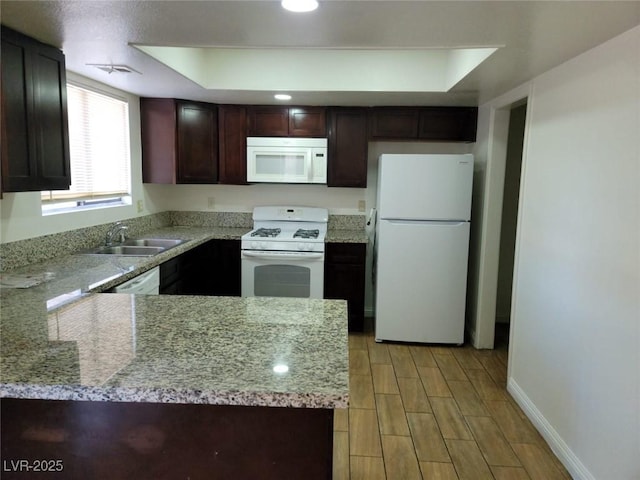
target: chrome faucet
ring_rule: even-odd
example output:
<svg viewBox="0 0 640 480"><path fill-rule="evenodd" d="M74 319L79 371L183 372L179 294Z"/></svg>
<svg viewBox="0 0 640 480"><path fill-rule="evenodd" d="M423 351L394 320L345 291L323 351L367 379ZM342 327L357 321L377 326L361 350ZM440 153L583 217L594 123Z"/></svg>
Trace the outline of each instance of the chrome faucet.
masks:
<svg viewBox="0 0 640 480"><path fill-rule="evenodd" d="M126 232L129 228L121 222L118 221L108 229L105 238L105 246L111 246L116 235L120 235L120 242L124 242L126 239Z"/></svg>

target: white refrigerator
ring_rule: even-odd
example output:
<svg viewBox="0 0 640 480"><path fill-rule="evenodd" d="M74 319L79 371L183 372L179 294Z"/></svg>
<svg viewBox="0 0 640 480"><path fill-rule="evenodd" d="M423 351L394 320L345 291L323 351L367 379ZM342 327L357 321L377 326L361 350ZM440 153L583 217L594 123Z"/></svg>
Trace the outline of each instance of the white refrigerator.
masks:
<svg viewBox="0 0 640 480"><path fill-rule="evenodd" d="M429 343L462 344L464 340L465 310L473 169L473 156L469 154L457 155L447 154L429 155L384 154L379 157L377 216L375 246L375 341L397 341Z"/></svg>

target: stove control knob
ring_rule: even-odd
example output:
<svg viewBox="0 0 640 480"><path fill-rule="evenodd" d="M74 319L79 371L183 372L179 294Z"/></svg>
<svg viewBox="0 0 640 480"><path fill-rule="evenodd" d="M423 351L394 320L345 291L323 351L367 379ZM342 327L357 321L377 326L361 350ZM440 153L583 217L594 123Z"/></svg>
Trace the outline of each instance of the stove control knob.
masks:
<svg viewBox="0 0 640 480"><path fill-rule="evenodd" d="M266 243L268 242L260 242L260 248L264 250L266 249L268 244Z"/></svg>
<svg viewBox="0 0 640 480"><path fill-rule="evenodd" d="M304 243L298 243L297 245L297 249L300 251L304 250L305 247Z"/></svg>
<svg viewBox="0 0 640 480"><path fill-rule="evenodd" d="M258 242L253 241L252 243L251 241L251 248L253 249L257 249L258 247Z"/></svg>

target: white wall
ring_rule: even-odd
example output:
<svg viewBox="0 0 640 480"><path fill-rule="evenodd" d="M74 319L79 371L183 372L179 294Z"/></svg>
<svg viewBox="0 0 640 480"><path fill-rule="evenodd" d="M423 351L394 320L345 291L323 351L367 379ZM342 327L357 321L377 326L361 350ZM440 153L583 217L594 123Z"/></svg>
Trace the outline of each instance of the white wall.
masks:
<svg viewBox="0 0 640 480"><path fill-rule="evenodd" d="M4 193L0 203L0 242L3 243L51 234L154 213L159 210L150 209L142 182L139 102L138 97L69 72L67 72L67 78L102 91L116 95L129 101L131 157L132 166L131 173L133 205L114 207L106 209L76 212L56 215L42 216L39 192ZM142 200L144 206L141 212L137 211L137 200Z"/></svg>
<svg viewBox="0 0 640 480"><path fill-rule="evenodd" d="M576 478L630 480L640 477L640 29L636 28L534 79L529 103L516 253L508 387Z"/></svg>
<svg viewBox="0 0 640 480"><path fill-rule="evenodd" d="M365 189L349 188L335 188L319 185L254 184L252 185L145 185L150 201L150 205L159 210L245 212L251 212L254 206L267 205L293 205L312 206L328 208L332 214L364 215L358 209L360 201L365 199Z"/></svg>

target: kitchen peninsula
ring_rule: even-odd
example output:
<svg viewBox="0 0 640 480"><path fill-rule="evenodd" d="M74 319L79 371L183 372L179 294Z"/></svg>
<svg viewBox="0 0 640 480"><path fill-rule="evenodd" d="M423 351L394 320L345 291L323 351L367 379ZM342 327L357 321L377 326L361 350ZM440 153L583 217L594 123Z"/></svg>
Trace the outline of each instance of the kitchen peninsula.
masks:
<svg viewBox="0 0 640 480"><path fill-rule="evenodd" d="M20 477L19 464L7 461L27 460L30 467L38 460L60 460L64 470L50 469L49 478L331 478L333 409L348 406L348 346L345 301L296 299L184 296L149 296L80 292L67 303L61 303L60 286L74 281L61 275L55 280L27 289L3 289L1 311L1 385L3 478Z"/></svg>

